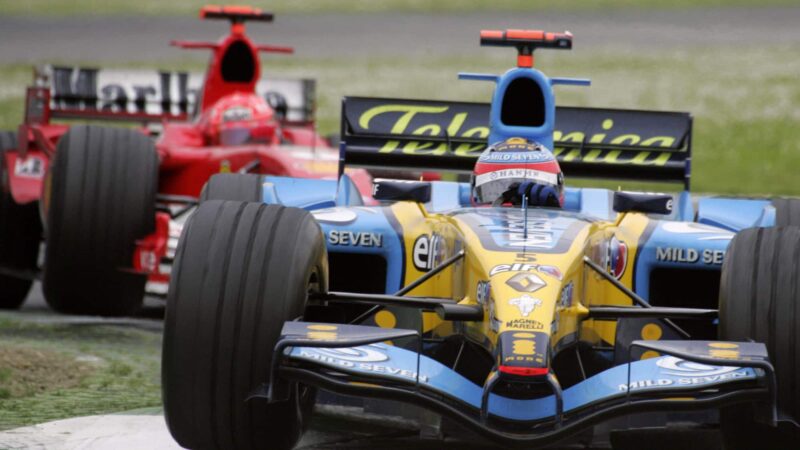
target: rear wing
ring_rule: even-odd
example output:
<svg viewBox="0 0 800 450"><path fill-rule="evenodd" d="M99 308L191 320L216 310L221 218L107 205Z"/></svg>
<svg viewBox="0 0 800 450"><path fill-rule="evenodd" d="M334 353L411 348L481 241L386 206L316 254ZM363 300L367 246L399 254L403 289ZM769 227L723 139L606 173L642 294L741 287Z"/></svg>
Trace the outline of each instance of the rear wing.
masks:
<svg viewBox="0 0 800 450"><path fill-rule="evenodd" d="M146 70L123 70L45 65L34 68L34 86L28 89L25 123L45 123L52 119L115 120L144 122L156 122L166 120L187 120L193 115L204 78L203 72ZM288 106L286 121L306 123L314 120L315 94L315 81L310 79L283 79L271 78L260 80L256 86L256 93L263 96L277 94L285 99Z"/></svg>
<svg viewBox="0 0 800 450"><path fill-rule="evenodd" d="M343 164L359 166L471 172L477 158L486 147L489 130L490 104L477 103L350 97L343 98L341 128ZM689 189L692 119L689 113L570 107L557 107L554 136L554 152L566 176L672 182L680 182Z"/></svg>

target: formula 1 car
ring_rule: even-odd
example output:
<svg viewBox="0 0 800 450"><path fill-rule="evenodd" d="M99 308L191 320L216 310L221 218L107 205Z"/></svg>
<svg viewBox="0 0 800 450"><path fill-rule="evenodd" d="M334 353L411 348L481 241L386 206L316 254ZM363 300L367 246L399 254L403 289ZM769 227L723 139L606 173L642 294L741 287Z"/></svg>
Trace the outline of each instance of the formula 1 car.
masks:
<svg viewBox="0 0 800 450"><path fill-rule="evenodd" d="M3 186L0 225L0 308L16 308L24 301L34 278L39 278L38 257L43 228L47 243L43 263L43 290L48 303L61 312L109 315L131 314L141 305L146 284L149 292L164 295L169 277L169 265L183 218L192 207L211 174L222 172L249 172L312 178L337 178L338 152L314 130L314 80L261 79L260 52L292 53L292 48L254 44L245 33L245 21L272 21L272 14L246 7L204 7L200 18L230 20L230 34L217 42L176 41L172 44L184 49L205 49L213 51L205 76L184 72L121 71L52 66L38 68L35 85L27 90L25 120L17 132L0 133ZM117 120L151 125L146 130L51 123L51 119ZM370 177L361 169L351 174L367 196L371 188ZM157 127L157 140L147 136Z"/></svg>
<svg viewBox="0 0 800 450"><path fill-rule="evenodd" d="M531 448L598 437L603 426L623 416L642 420L624 422L624 427L661 425L685 417L719 426L728 448L795 448L800 407L797 366L800 361L799 305L800 237L797 202L690 196L691 117L688 113L555 107L552 86L588 84L587 80L548 77L531 66L535 48L571 49L572 34L512 30L481 32L481 44L517 47L519 65L502 75L462 74L461 78L496 82L492 104L345 97L342 110L342 164L433 170L470 170L489 143L520 136L553 148L566 176L655 180L680 183L686 188L679 194L619 192L590 188L566 188L564 208L495 206L475 207L470 183L375 180L373 193L380 206L365 206L346 173L337 182L253 175L215 175L210 183L227 186L227 193L256 182L262 187L260 203L222 194L209 197L189 220L179 241L166 315L162 372L165 415L172 436L185 448L292 448L301 436L319 389L350 396L398 400L427 408L498 444Z"/></svg>

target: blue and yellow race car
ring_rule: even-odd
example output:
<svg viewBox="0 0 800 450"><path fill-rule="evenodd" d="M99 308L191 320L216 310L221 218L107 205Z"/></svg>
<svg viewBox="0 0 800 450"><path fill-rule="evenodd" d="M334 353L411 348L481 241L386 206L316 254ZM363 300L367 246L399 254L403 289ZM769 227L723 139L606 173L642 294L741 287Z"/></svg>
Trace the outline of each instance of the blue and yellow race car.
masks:
<svg viewBox="0 0 800 450"><path fill-rule="evenodd" d="M552 86L589 84L587 80L548 77L532 67L536 48L570 49L573 35L526 30L482 31L481 44L517 48L517 66L502 75L462 74L461 78L496 82L492 104L348 97L343 100L339 180L320 180L229 174L215 175L204 188L202 202L183 230L177 252L166 312L163 360L164 409L170 432L186 448L292 449L304 431L318 389L349 396L398 400L424 407L500 445L538 447L566 442L616 418L655 411L656 422L681 411L706 411L702 420L719 425L727 448L796 448L800 401L797 367L800 362L800 206L797 201L690 196L691 117L688 113L556 107ZM470 182L376 179L373 193L380 206L365 206L344 165L415 170L471 171L482 164L490 168L474 172ZM566 176L676 182L685 188L679 195L563 187L563 176L544 167L560 167ZM523 178L488 204L480 200L500 179ZM517 163L498 171L490 164Z"/></svg>

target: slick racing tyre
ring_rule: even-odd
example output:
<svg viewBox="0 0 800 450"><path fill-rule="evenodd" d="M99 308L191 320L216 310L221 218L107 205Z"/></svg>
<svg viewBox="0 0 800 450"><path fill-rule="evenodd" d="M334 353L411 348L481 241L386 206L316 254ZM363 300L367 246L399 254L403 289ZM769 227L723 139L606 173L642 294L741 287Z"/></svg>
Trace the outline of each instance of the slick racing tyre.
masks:
<svg viewBox="0 0 800 450"><path fill-rule="evenodd" d="M215 174L209 179L201 191L200 202L211 200L231 200L251 202L261 202L264 179L264 175L254 174L226 174Z"/></svg>
<svg viewBox="0 0 800 450"><path fill-rule="evenodd" d="M297 443L305 427L315 398L313 389L294 385L287 401L271 403L259 398L246 400L254 390L269 380L273 352L284 322L303 317L308 292L324 292L327 288L327 253L321 230L310 214L301 209L247 202L211 200L201 204L188 222L179 243L169 292L165 323L162 371L164 410L170 433L181 446L194 449L290 449Z"/></svg>
<svg viewBox="0 0 800 450"><path fill-rule="evenodd" d="M50 181L46 183L44 197L50 201L45 204L47 242L45 253L43 287L46 300L55 310L66 313L115 316L135 313L143 299L146 276L123 271L132 266L135 242L155 230L155 203L159 162L154 146L148 137L132 130L86 126L74 126L60 139L50 171Z"/></svg>
<svg viewBox="0 0 800 450"><path fill-rule="evenodd" d="M788 198L777 198L772 200L772 204L776 211L776 226L800 226L800 199Z"/></svg>
<svg viewBox="0 0 800 450"><path fill-rule="evenodd" d="M11 194L8 168L5 162L5 151L17 148L17 137L16 133L4 131L0 133L0 182L0 229L0 267L22 274L29 274L29 277L21 278L5 274L0 274L0 309L14 309L19 307L24 301L30 289L34 275L37 270L37 261L41 237L41 223L38 212L38 204L34 202L24 205L17 204L13 199Z"/></svg>
<svg viewBox="0 0 800 450"><path fill-rule="evenodd" d="M766 344L770 359L776 370L778 408L779 416L787 416L800 422L800 382L797 370L800 365L800 227L747 228L736 235L729 245L722 269L719 302L719 336L721 340L762 342ZM721 410L720 424L727 449L797 449L800 434L794 424L782 423L777 429L757 423L753 420L753 408L738 405Z"/></svg>

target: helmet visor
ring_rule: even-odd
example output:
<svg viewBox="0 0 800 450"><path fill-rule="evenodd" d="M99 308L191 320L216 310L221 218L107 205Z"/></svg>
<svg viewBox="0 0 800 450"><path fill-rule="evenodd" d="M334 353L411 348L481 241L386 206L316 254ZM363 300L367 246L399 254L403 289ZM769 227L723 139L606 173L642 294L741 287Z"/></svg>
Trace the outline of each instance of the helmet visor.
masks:
<svg viewBox="0 0 800 450"><path fill-rule="evenodd" d="M508 198L507 192L515 192L520 185L525 182L531 182L542 185L547 185L555 187L560 196L561 186L557 174L533 169L514 168L495 171L477 175L476 174L475 181L474 195L476 204L491 204L495 202L499 199Z"/></svg>

